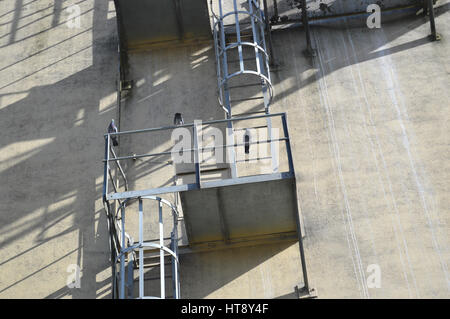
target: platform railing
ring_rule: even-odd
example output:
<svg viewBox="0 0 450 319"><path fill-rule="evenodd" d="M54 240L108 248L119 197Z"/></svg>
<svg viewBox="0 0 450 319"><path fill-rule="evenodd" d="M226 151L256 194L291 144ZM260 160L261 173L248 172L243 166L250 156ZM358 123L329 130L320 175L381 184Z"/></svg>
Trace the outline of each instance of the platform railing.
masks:
<svg viewBox="0 0 450 319"><path fill-rule="evenodd" d="M292 177L294 173L291 149L288 131L286 113L275 113L269 114L201 122L201 126L208 126L241 122L253 122L259 119L265 120L270 119L279 119L281 123L281 130L279 138L271 138L269 134L267 139L259 140L236 142L232 139L226 139L226 144L216 144L213 146L202 146L202 137L199 132L198 123L184 124L176 126L170 126L112 133L105 134L106 149L109 149L110 141L113 136L153 133L164 131L171 131L182 128L190 129L194 140L193 147L181 149L182 153L187 152L194 155L194 162L189 164L194 164L195 183L191 183L144 190L132 190L126 189L122 192L118 191L114 186L110 192L108 185L112 183L110 173L110 162L119 163L126 160L142 158L151 158L165 155L167 156L180 155L180 150L172 150L161 152L116 156L114 152L107 152L104 161L105 168L104 181L104 196L105 200L121 200L143 196L148 196L166 193L173 193L209 187L223 186L237 183L241 184L260 181ZM236 157L229 155L235 152L236 148L260 144L270 144L271 146L282 141L285 145L285 152L281 155L287 160L288 166L288 170L280 173L278 169L273 169L274 161L278 167L279 158L278 149L276 154L270 154L272 165L271 173L267 173L250 176L233 176L229 179L221 179L217 181L202 181L202 176L201 161L203 152L221 149L228 150L227 164L231 167L236 165ZM126 179L125 173L123 174L124 181ZM273 152L273 146L270 151Z"/></svg>

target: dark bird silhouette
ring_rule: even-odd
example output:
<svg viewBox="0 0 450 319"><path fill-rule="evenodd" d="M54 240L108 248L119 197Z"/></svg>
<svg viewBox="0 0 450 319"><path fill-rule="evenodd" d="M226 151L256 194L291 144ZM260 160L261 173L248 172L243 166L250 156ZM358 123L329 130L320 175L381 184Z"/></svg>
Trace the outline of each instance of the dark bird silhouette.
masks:
<svg viewBox="0 0 450 319"><path fill-rule="evenodd" d="M115 124L114 119L112 119L112 120L108 127L108 133L117 133L118 131L118 130ZM117 136L113 135L112 137L111 135L111 141L112 139L113 146L118 146L118 143Z"/></svg>
<svg viewBox="0 0 450 319"><path fill-rule="evenodd" d="M275 15L271 17L270 20L271 23L274 24L278 22L280 18L279 16L275 16Z"/></svg>
<svg viewBox="0 0 450 319"><path fill-rule="evenodd" d="M250 131L248 130L246 130L244 137L244 144L245 150L245 154L249 154L250 152L250 139L251 141Z"/></svg>
<svg viewBox="0 0 450 319"><path fill-rule="evenodd" d="M179 126L179 125L183 125L184 123L183 117L182 117L181 113L175 113L174 120L174 125Z"/></svg>

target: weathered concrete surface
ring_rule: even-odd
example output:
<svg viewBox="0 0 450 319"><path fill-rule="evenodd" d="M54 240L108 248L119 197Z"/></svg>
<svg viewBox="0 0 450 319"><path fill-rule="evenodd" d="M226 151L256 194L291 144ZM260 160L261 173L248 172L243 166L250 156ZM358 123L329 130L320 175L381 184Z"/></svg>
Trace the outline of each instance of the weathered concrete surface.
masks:
<svg viewBox="0 0 450 319"><path fill-rule="evenodd" d="M448 129L448 59L445 53L447 49L448 2L443 2L437 12L439 30L444 34L444 42L428 43L429 26L425 18L415 16L392 24L385 24L381 30L348 27L346 20L334 21L333 27L314 27L313 40L320 54L313 60L303 57L304 35L301 31L281 31L274 34L275 48L280 68L273 74L276 96L271 112L288 112L303 221L306 231L307 258L311 281L321 297L386 298L415 297L449 297L448 266L449 259L448 244L447 173L448 138L445 133ZM175 112L182 112L186 122L224 117L215 100L214 52L209 47L190 46L176 49L158 49L130 55L131 75L138 85L124 108L122 123L127 129L156 126L169 122ZM233 253L224 251L182 257L182 288L184 297L276 297L289 294L280 290L227 290L225 286L246 287L245 273L263 266L244 267L252 258L251 248L242 248L241 259L234 259ZM271 263L286 261L297 270L277 279L277 272L269 272L253 281L255 287L265 280L278 282L286 289L299 283L301 273L296 244L290 249L270 257ZM155 178L138 176L141 186L167 180L173 170L167 166L166 172L159 170L150 172ZM378 265L381 272L381 289L369 288L371 265ZM147 149L158 151L165 149L159 140ZM263 246L252 248L262 254L268 248ZM214 283L226 273L230 274L220 284ZM218 271L218 264L231 265Z"/></svg>
<svg viewBox="0 0 450 319"><path fill-rule="evenodd" d="M381 30L350 28L342 20L340 28L313 27L313 41L320 55L313 61L304 57L304 34L299 30L274 33L275 48L281 67L272 75L277 94L271 112L287 111L290 126L302 217L306 232L306 255L311 284L323 298L354 298L449 297L449 136L449 13L450 1L439 1L437 24L444 41L428 43L429 25L424 17L416 17L384 25ZM100 1L83 1L82 29L67 29L63 17L53 18L71 2L64 2L54 12L53 1L26 2L8 0L0 6L2 64L0 68L1 178L0 297L103 297L109 294L109 280L107 232L100 199L103 149L102 135L109 120L115 116L115 20L108 18L108 5ZM160 126L171 123L175 112L182 112L186 121L224 118L217 102L214 53L210 46L197 45L139 53L130 57L131 77L137 85L122 111L122 130ZM182 297L292 297L293 287L302 282L297 245L286 243L181 256ZM135 183L149 186L172 183L173 169L163 161L152 166L136 163ZM80 263L83 268L81 289L66 289L67 265ZM381 268L381 288L368 288L368 266L375 264ZM143 151L166 150L168 136L141 147ZM150 170L156 170L155 179L144 179ZM60 23L51 28L54 19Z"/></svg>
<svg viewBox="0 0 450 319"><path fill-rule="evenodd" d="M420 297L424 298L449 297L449 188L448 184L449 116L448 75L449 1L441 2L437 12L439 29L445 38L442 42L430 43L426 37L429 33L427 19L416 17L385 25L379 30L347 28L343 20L341 29L317 28L313 30L313 40L319 56L312 63L300 58L303 43L296 41L303 35L299 32L281 33L274 36L282 66L276 77L277 102L273 111L288 109L296 169L298 176L301 208L306 232L307 259L312 283L318 290L321 297L366 297L379 298ZM381 289L367 288L370 264L379 264L381 271Z"/></svg>
<svg viewBox="0 0 450 319"><path fill-rule="evenodd" d="M109 6L107 1L5 0L0 3L0 123L2 130L0 140L0 298L59 298L63 297L84 298L101 298L109 295L110 278L108 237L101 199L103 144L103 134L110 120L115 117L115 78L117 67L117 40L113 6ZM81 289L66 288L67 269L70 264L81 265ZM81 10L80 28L70 28L67 23L70 13L67 9L71 4L78 4Z"/></svg>

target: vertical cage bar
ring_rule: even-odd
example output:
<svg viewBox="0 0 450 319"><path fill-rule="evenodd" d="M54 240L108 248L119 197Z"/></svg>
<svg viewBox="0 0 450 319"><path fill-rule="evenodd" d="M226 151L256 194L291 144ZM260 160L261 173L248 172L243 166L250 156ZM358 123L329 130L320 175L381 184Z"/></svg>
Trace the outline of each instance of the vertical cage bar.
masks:
<svg viewBox="0 0 450 319"><path fill-rule="evenodd" d="M105 138L105 155L104 174L103 194L103 200L106 201L106 196L108 193L108 181L109 161L109 157L110 139L110 135L108 134Z"/></svg>
<svg viewBox="0 0 450 319"><path fill-rule="evenodd" d="M201 178L200 167L199 141L198 132L198 126L197 122L194 122L193 130L194 148L194 156L195 174L197 187L201 188L200 187Z"/></svg>
<svg viewBox="0 0 450 319"><path fill-rule="evenodd" d="M233 0L234 11L235 13L235 18L236 34L238 46L239 61L240 65L240 71L243 71L244 69L244 65L242 48L241 39L241 35L238 10L237 5L237 1L235 0Z"/></svg>
<svg viewBox="0 0 450 319"><path fill-rule="evenodd" d="M236 162L236 156L234 146L234 134L232 121L228 121L226 131L227 135L226 137L227 151L228 159L230 166L231 172L231 176L232 178L236 178L238 176Z"/></svg>
<svg viewBox="0 0 450 319"><path fill-rule="evenodd" d="M144 296L144 260L143 245L142 247L143 241L143 202L141 198L139 198L139 251L139 298L143 298Z"/></svg>
<svg viewBox="0 0 450 319"><path fill-rule="evenodd" d="M173 250L177 259L173 258L174 270L173 274L174 278L175 289L174 294L175 292L175 299L179 299L180 297L180 282L179 277L178 260L178 227L177 229L178 223L178 215L176 211L172 208L172 212L174 219L174 227L173 231L174 235Z"/></svg>
<svg viewBox="0 0 450 319"><path fill-rule="evenodd" d="M271 161L272 167L272 172L274 173L278 172L279 168L278 154L276 146L276 142L273 141L274 137L273 136L273 132L272 121L270 117L268 117L266 121L267 125L268 135L268 139L270 142Z"/></svg>
<svg viewBox="0 0 450 319"><path fill-rule="evenodd" d="M134 290L134 277L133 279L134 271L134 257L133 252L130 252L126 268L127 274L127 281L126 286L127 298L133 298L134 293L133 288Z"/></svg>
<svg viewBox="0 0 450 319"><path fill-rule="evenodd" d="M159 228L160 238L159 242L161 247L160 248L160 272L161 294L161 299L165 299L165 265L164 254L164 250L162 249L164 245L164 229L163 224L162 209L162 205L161 200L162 199L158 198L159 214Z"/></svg>
<svg viewBox="0 0 450 319"><path fill-rule="evenodd" d="M254 6L252 0L248 0L249 11L250 13L250 17L253 34L253 39L254 43L259 43L259 37L256 31L255 22L255 20L253 14L254 14L253 10ZM254 49L255 53L256 65L258 74L259 73L261 72L260 60L261 56L259 50L259 48L255 46Z"/></svg>
<svg viewBox="0 0 450 319"><path fill-rule="evenodd" d="M121 221L122 225L121 234L122 241L121 246L121 252L120 263L121 261L120 270L120 299L124 299L125 297L125 253L123 253L125 246L126 239L125 232L125 204L123 204L121 208Z"/></svg>
<svg viewBox="0 0 450 319"><path fill-rule="evenodd" d="M268 36L269 48L270 64L272 65L276 65L275 60L273 47L272 36L272 31L268 14L268 9L267 0L263 0L264 10L264 15L265 29ZM277 7L276 0L274 0L274 16L277 16L277 11L278 11Z"/></svg>

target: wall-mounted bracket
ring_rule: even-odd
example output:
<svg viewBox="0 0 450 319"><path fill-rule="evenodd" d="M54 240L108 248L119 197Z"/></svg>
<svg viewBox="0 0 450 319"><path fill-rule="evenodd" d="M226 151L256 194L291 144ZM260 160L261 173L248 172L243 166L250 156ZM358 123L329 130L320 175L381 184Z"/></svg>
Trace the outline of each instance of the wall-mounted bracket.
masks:
<svg viewBox="0 0 450 319"><path fill-rule="evenodd" d="M437 33L436 29L435 20L435 15L434 6L435 0L424 0L424 7L423 12L425 16L428 14L430 19L430 23L431 33L428 38L432 41L440 41L441 39L441 35Z"/></svg>
<svg viewBox="0 0 450 319"><path fill-rule="evenodd" d="M311 36L309 22L308 14L307 9L306 0L302 0L301 4L302 6L302 22L305 30L307 47L305 51L306 56L314 57L316 56L316 52L313 48L311 42Z"/></svg>
<svg viewBox="0 0 450 319"><path fill-rule="evenodd" d="M317 291L313 288L307 288L306 286L299 288L301 287L297 286L295 288L295 293L298 299L314 299L318 298L318 296Z"/></svg>

